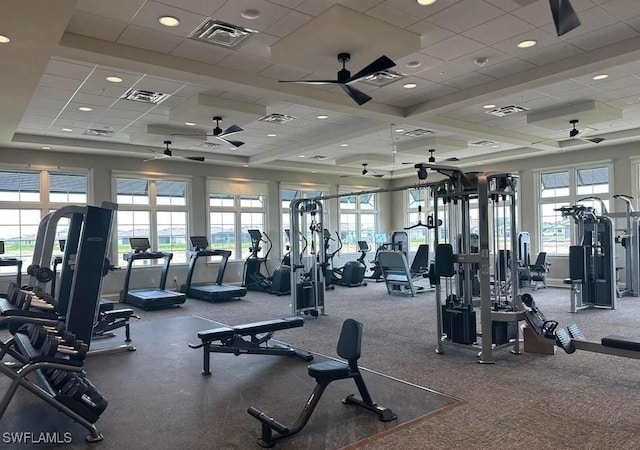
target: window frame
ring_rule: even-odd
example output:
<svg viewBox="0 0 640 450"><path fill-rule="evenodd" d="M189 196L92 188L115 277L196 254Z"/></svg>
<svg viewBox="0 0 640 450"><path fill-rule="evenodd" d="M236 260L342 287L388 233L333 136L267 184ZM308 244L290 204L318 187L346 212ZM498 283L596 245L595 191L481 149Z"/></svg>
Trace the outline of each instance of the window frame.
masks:
<svg viewBox="0 0 640 450"><path fill-rule="evenodd" d="M603 201L608 202L608 211L612 212L615 205L613 198L615 191L615 180L614 167L611 160L597 161L575 165L567 165L548 167L534 170L534 174L536 182L535 202L536 206L536 240L539 251L547 251L548 256L559 257L568 257L568 247L566 252L558 252L557 238L555 241L556 252L548 251L545 246L543 232L543 226L542 207L546 204L562 204L573 205L577 204L579 199L592 195L601 198ZM606 168L608 171L608 192L604 193L590 194L578 194L578 179L577 175L580 170ZM542 197L542 175L555 172L568 172L569 178L568 195L556 196ZM574 245L574 239L576 227L572 220L569 223L569 245Z"/></svg>
<svg viewBox="0 0 640 450"><path fill-rule="evenodd" d="M70 203L72 204L87 205L93 204L93 171L90 169L84 169L64 167L40 166L31 166L12 164L2 164L0 170L8 172L29 172L38 174L39 188L39 201L9 200L0 199L0 210L15 210L19 211L28 210L40 210L40 218L36 226L38 226L44 217L52 211L71 204L66 202L51 201L51 191L50 174L75 175L85 176L86 182L86 198L84 203L80 202ZM21 251L19 255L6 254L1 256L10 257L16 257L23 260L23 273L26 273L26 269L33 259L33 252L30 254L25 254ZM0 270L0 276L4 276L12 274L15 272L14 268L8 268L7 272Z"/></svg>
<svg viewBox="0 0 640 450"><path fill-rule="evenodd" d="M355 237L353 245L353 250L349 250L347 245L343 244L343 249L339 254L350 255L356 255L360 252L357 246L357 242L361 240L371 241L375 246L375 237L380 228L380 193L358 194L358 191L362 191L362 188L358 189L357 187L340 185L337 192L340 196L337 202L338 216L337 225L342 238L342 216L344 215L355 215ZM366 232L372 234L373 240L364 235L362 227L362 215L370 215L374 218L373 223L374 229L371 231ZM363 208L361 198L364 194L373 196L374 202L373 209ZM341 200L346 197L355 197L354 208L342 208L343 203ZM344 195L352 193L354 195Z"/></svg>
<svg viewBox="0 0 640 450"><path fill-rule="evenodd" d="M189 248L189 239L191 232L192 213L191 202L192 179L190 177L166 175L150 175L142 173L114 172L112 176L112 200L118 204L118 211L149 212L149 239L152 249L156 251L159 247L158 218L158 212L185 212L185 261L176 261L175 254L181 250L173 251L174 255L171 265L187 265L189 261L186 257L186 252ZM125 179L144 180L148 182L148 204L134 204L118 203L117 179ZM157 182L185 182L185 205L157 204L158 195ZM127 262L119 258L118 220L116 215L111 242L111 258L114 264L121 268L127 266ZM143 260L134 262L134 266L155 266L163 264L163 260Z"/></svg>

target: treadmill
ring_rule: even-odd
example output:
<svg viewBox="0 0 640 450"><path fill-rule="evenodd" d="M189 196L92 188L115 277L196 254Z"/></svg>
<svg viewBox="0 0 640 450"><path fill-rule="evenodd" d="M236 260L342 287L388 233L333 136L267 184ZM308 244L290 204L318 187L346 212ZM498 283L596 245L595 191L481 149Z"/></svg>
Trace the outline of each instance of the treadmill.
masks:
<svg viewBox="0 0 640 450"><path fill-rule="evenodd" d="M192 251L187 252L190 260L186 282L179 290L187 295L187 297L214 302L238 299L245 296L247 292L245 287L222 284L226 267L231 252L227 250L216 250L208 249L209 244L205 236L191 236ZM198 258L212 256L220 256L221 258L215 283L192 283L192 279Z"/></svg>
<svg viewBox="0 0 640 450"><path fill-rule="evenodd" d="M0 267L8 267L12 266L16 267L16 280L15 282L18 287L20 287L22 282L22 267L23 263L22 260L17 258L0 256ZM5 251L5 245L4 241L0 241L0 255L4 255ZM6 294L0 294L0 297L6 298Z"/></svg>
<svg viewBox="0 0 640 450"><path fill-rule="evenodd" d="M123 258L128 262L124 288L120 294L120 301L126 303L142 308L146 310L178 305L184 303L186 299L186 295L182 293L171 291L165 289L170 263L173 257L173 253L149 251L150 245L148 238L130 238L130 244L133 252L124 254ZM134 261L143 260L154 260L163 259L164 263L158 288L129 289L130 280Z"/></svg>

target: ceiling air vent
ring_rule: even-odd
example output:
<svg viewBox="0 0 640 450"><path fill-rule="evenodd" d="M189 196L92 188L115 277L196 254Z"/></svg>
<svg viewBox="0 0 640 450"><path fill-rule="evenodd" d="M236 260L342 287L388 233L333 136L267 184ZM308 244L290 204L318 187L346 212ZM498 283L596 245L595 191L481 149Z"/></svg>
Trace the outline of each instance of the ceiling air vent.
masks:
<svg viewBox="0 0 640 450"><path fill-rule="evenodd" d="M510 105L502 107L496 108L485 112L498 117L503 117L522 112L530 110L526 107L515 105Z"/></svg>
<svg viewBox="0 0 640 450"><path fill-rule="evenodd" d="M361 80L364 82L378 87L382 87L387 85L397 80L405 77L405 75L399 72L391 70L383 70L370 75Z"/></svg>
<svg viewBox="0 0 640 450"><path fill-rule="evenodd" d="M415 129L403 133L404 136L415 137L427 136L433 134L433 132L429 130L423 129Z"/></svg>
<svg viewBox="0 0 640 450"><path fill-rule="evenodd" d="M130 89L120 98L128 100L141 102L146 103L158 104L160 103L170 96L170 94L161 93L143 90L137 89Z"/></svg>
<svg viewBox="0 0 640 450"><path fill-rule="evenodd" d="M113 134L113 130L95 129L87 129L82 133L83 135L92 136L105 137L109 137Z"/></svg>
<svg viewBox="0 0 640 450"><path fill-rule="evenodd" d="M284 114L273 113L259 119L259 121L281 124L295 119L295 117Z"/></svg>
<svg viewBox="0 0 640 450"><path fill-rule="evenodd" d="M497 145L497 142L490 140L479 140L481 141L477 141L469 143L469 146L472 147L483 147Z"/></svg>
<svg viewBox="0 0 640 450"><path fill-rule="evenodd" d="M213 19L207 19L199 28L192 32L189 38L195 40L229 48L235 48L241 43L246 41L258 31L249 29Z"/></svg>

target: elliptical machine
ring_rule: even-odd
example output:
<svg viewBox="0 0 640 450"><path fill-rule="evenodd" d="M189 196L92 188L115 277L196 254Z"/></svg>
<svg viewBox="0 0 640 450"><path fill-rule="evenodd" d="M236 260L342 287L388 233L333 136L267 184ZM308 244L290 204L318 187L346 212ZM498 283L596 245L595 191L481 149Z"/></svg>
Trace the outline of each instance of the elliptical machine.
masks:
<svg viewBox="0 0 640 450"><path fill-rule="evenodd" d="M365 265L358 261L348 261L340 268L333 267L333 259L338 252L342 249L343 245L338 231L336 233L338 246L335 251L329 252L330 241L334 240L328 230L323 230L325 257L325 261L330 268L327 272L326 277L327 281L327 285L337 285L349 287L365 286L368 284L364 281L364 276L366 269Z"/></svg>
<svg viewBox="0 0 640 450"><path fill-rule="evenodd" d="M243 273L243 281L242 286L249 290L261 291L280 296L290 294L290 267L285 265L281 265L274 271L273 276L269 274L266 262L269 254L272 248L272 242L267 234L255 229L250 229L248 232L251 238L251 245L250 249L251 253L245 261ZM266 254L262 257L257 255L261 250L261 242L267 246ZM264 263L266 275L262 273L262 267Z"/></svg>

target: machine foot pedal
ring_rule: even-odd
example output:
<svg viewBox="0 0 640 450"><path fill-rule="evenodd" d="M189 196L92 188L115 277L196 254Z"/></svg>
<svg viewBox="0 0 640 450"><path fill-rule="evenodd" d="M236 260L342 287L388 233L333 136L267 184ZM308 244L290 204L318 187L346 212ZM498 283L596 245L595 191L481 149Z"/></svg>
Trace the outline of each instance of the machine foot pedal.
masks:
<svg viewBox="0 0 640 450"><path fill-rule="evenodd" d="M576 349L569 334L566 330L562 329L558 329L556 332L556 341L557 345L564 349L567 354L575 353Z"/></svg>
<svg viewBox="0 0 640 450"><path fill-rule="evenodd" d="M580 328L579 328L577 324L572 324L567 327L568 332L571 337L572 338L578 340L584 340L586 339Z"/></svg>

